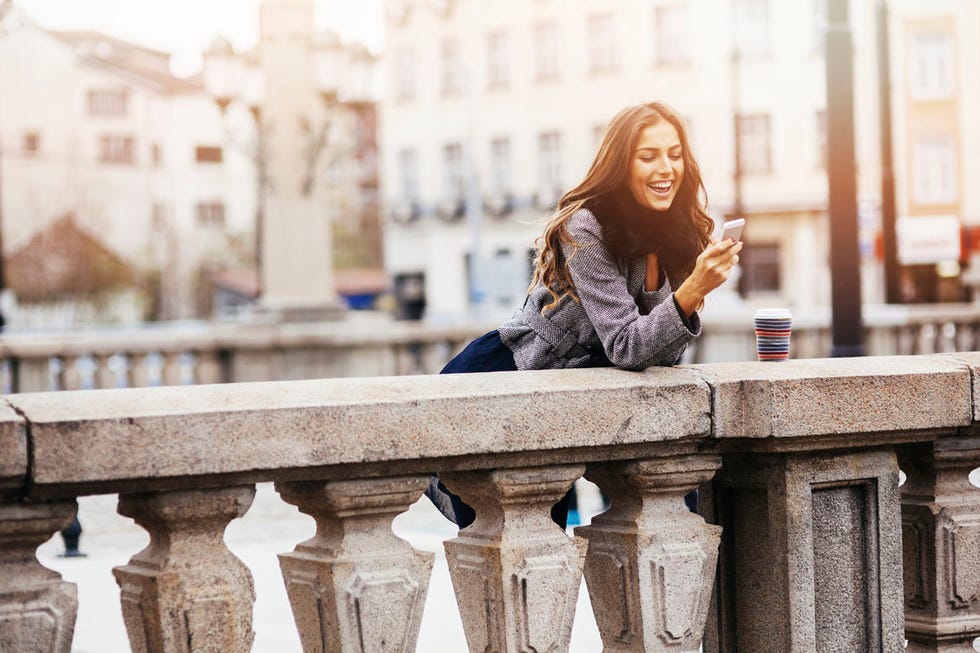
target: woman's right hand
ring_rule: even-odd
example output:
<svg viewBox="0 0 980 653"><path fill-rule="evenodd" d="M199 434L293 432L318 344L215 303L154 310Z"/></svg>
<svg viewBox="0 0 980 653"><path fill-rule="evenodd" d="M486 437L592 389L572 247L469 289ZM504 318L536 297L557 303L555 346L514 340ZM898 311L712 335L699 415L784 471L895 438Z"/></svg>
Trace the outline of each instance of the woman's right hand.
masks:
<svg viewBox="0 0 980 653"><path fill-rule="evenodd" d="M693 314L702 304L707 294L721 285L727 280L732 270L739 260L738 254L744 246L742 242L727 238L724 242L714 241L697 257L694 269L690 275L678 288L674 294L676 300L681 309L688 315Z"/></svg>

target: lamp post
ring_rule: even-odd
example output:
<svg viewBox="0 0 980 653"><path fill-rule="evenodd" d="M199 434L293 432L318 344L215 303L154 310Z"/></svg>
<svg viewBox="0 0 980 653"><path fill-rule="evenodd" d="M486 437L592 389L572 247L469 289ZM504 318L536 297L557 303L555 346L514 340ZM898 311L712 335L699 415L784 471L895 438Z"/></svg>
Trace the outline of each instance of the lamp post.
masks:
<svg viewBox="0 0 980 653"><path fill-rule="evenodd" d="M891 87L888 7L886 0L878 0L877 8L879 96L880 112L881 192L881 213L884 256L885 297L887 303L902 303L901 297L898 260L897 255L896 207L892 134Z"/></svg>
<svg viewBox="0 0 980 653"><path fill-rule="evenodd" d="M828 0L828 24L825 53L827 100L828 158L834 164L828 166L829 213L831 241L832 344L831 357L864 356L861 303L860 258L858 239L854 121L853 41L848 21L848 0Z"/></svg>

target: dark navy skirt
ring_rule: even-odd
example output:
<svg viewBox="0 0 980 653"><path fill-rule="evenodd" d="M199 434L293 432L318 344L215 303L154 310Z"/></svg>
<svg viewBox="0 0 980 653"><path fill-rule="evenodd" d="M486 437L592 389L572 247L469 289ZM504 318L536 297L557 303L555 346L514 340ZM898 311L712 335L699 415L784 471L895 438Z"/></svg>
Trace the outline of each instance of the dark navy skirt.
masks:
<svg viewBox="0 0 980 653"><path fill-rule="evenodd" d="M502 371L518 371L512 352L502 341L497 330L493 330L471 342L442 369L441 374L489 372ZM441 483L436 476L432 476L426 495L443 515L458 525L461 529L471 524L475 518L475 511ZM567 495L553 507L551 513L553 519L563 530L566 526L569 497Z"/></svg>
<svg viewBox="0 0 980 653"><path fill-rule="evenodd" d="M517 369L512 352L502 341L497 330L493 330L471 342L442 369L441 374L504 371L516 371Z"/></svg>

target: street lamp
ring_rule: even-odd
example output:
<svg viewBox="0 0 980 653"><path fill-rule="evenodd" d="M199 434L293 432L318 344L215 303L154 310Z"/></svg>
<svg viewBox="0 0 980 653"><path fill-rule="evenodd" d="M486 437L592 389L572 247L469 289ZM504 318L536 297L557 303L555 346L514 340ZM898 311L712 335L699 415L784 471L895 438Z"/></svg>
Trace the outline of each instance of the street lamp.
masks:
<svg viewBox="0 0 980 653"><path fill-rule="evenodd" d="M832 334L833 344L831 355L837 357L864 356L857 215L857 176L855 159L853 43L848 14L849 0L829 0L825 55L827 99L828 160L834 163L828 166L828 184L831 249Z"/></svg>

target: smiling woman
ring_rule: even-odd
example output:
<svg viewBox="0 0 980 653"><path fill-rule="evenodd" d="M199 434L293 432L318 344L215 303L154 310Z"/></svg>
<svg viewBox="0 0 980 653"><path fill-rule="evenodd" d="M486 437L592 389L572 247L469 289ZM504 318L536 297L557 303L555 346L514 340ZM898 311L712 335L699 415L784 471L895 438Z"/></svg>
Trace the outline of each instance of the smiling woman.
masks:
<svg viewBox="0 0 980 653"><path fill-rule="evenodd" d="M684 124L676 112L661 102L624 108L608 125L598 152L584 180L561 198L539 241L534 278L524 305L512 319L470 344L444 368L443 373L611 366L637 370L652 366L678 364L687 346L702 332L698 312L707 294L725 282L736 263L742 244L731 240L715 243L710 236L714 223L705 211L705 194L698 165L691 151ZM434 482L428 495L449 517L464 526L472 517L472 511ZM561 524L565 523L560 506L552 515Z"/></svg>

